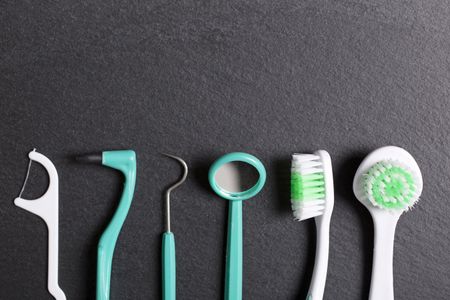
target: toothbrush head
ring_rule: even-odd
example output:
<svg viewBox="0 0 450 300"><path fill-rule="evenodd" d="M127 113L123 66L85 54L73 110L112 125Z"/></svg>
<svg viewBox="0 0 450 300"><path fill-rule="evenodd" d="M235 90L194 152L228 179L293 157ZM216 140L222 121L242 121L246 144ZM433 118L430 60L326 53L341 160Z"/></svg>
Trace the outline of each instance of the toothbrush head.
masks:
<svg viewBox="0 0 450 300"><path fill-rule="evenodd" d="M423 185L421 172L414 158L405 150L401 148L392 146L388 146L376 150L370 154L361 164L355 176L353 187L356 196L366 207L379 209L402 213L410 208L418 201L421 194Z"/></svg>
<svg viewBox="0 0 450 300"><path fill-rule="evenodd" d="M294 154L292 157L291 180L291 203L295 219L300 221L320 216L325 216L330 217L334 204L334 195L331 159L328 153L322 149L312 154Z"/></svg>

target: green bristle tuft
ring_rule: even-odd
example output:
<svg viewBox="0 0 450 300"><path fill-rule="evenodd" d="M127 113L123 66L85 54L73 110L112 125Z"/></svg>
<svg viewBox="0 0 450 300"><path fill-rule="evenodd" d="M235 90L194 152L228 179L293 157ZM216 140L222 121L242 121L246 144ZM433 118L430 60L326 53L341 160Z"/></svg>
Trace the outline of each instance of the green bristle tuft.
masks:
<svg viewBox="0 0 450 300"><path fill-rule="evenodd" d="M375 205L383 208L392 209L404 209L412 205L417 200L415 181L411 172L403 167L392 162L379 162L370 168L365 175L364 186L364 190L370 201Z"/></svg>
<svg viewBox="0 0 450 300"><path fill-rule="evenodd" d="M291 175L291 199L294 201L301 201L319 199L323 199L325 196L325 184L324 177L323 173L314 173L306 175L302 175L298 172L293 171Z"/></svg>

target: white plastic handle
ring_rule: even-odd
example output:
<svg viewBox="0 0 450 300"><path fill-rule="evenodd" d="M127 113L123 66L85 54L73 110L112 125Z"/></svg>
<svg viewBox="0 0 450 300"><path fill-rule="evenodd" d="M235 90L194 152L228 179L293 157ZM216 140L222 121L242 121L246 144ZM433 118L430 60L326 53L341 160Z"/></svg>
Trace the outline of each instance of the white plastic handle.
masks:
<svg viewBox="0 0 450 300"><path fill-rule="evenodd" d="M330 218L324 218L324 216L319 216L321 217L316 217L316 222L315 220L317 234L316 251L315 257L314 270L312 276L311 283L308 294L307 300L322 300L323 298L326 281L328 265L329 249L329 238L330 222Z"/></svg>
<svg viewBox="0 0 450 300"><path fill-rule="evenodd" d="M320 155L323 165L323 170L325 177L325 191L326 197L325 210L322 216L315 217L316 230L317 234L316 241L316 248L314 268L308 293L307 300L322 300L323 298L326 283L329 255L329 237L331 217L334 206L334 188L332 167L330 154L324 150L318 150L315 154Z"/></svg>
<svg viewBox="0 0 450 300"><path fill-rule="evenodd" d="M369 296L369 300L394 300L393 275L393 255L395 231L400 214L390 214L385 212L377 213L373 213L374 231L374 242L372 274L370 291Z"/></svg>
<svg viewBox="0 0 450 300"><path fill-rule="evenodd" d="M32 200L24 199L20 197L16 198L14 202L16 206L20 207L42 218L46 223L48 231L48 289L51 295L57 300L66 300L66 296L58 284L58 260L59 238L58 228L59 220L59 216L58 175L55 167L49 159L43 155L35 151L30 151L29 156L30 160L40 163L46 170L49 176L49 185L47 191L40 198Z"/></svg>

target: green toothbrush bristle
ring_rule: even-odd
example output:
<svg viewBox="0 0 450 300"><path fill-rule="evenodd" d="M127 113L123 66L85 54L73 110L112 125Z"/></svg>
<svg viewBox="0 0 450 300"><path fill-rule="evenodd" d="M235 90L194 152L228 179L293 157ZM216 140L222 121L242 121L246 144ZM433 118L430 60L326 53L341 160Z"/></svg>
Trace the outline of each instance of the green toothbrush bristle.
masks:
<svg viewBox="0 0 450 300"><path fill-rule="evenodd" d="M317 199L323 199L325 196L325 184L324 177L323 173L314 173L306 175L302 175L298 172L294 171L291 175L291 201L301 201Z"/></svg>
<svg viewBox="0 0 450 300"><path fill-rule="evenodd" d="M327 152L320 150L312 154L303 154L297 153L292 156L291 173L291 206L295 220L300 221L318 217L327 214L329 217L333 208L334 199L332 193L331 161Z"/></svg>
<svg viewBox="0 0 450 300"><path fill-rule="evenodd" d="M415 203L418 198L416 191L417 191L414 178L412 173L401 165L394 162L385 161L383 162L379 162L372 166L365 175L364 188L365 193L372 204L379 207L389 209L406 209Z"/></svg>

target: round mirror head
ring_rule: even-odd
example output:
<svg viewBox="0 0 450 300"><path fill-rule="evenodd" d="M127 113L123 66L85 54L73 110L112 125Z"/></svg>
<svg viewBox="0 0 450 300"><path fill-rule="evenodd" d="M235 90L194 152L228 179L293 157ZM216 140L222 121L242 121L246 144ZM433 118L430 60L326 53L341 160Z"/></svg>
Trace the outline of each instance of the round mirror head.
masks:
<svg viewBox="0 0 450 300"><path fill-rule="evenodd" d="M264 167L260 160L250 154L239 152L235 152L224 155L213 163L209 171L209 182L213 190L221 197L230 200L237 200L239 201L246 200L254 196L261 190L265 183L266 177L266 172Z"/></svg>

